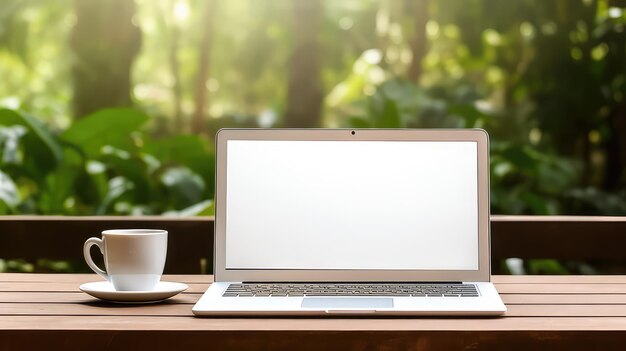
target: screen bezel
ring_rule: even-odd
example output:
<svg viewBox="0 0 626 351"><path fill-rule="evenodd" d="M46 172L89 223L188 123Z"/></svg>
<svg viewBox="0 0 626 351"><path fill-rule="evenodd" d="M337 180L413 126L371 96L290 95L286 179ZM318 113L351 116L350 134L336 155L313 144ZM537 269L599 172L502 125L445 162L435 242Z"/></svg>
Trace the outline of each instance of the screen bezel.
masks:
<svg viewBox="0 0 626 351"><path fill-rule="evenodd" d="M490 255L489 142L488 135L483 129L221 129L216 136L215 242L214 269L214 281L245 282L255 281L260 282L276 281L291 282L299 281L314 282L334 281L361 282L376 282L380 281L395 282L422 281L426 282L445 281L490 281ZM343 270L295 269L226 269L226 204L227 144L228 140L267 140L290 141L472 141L477 143L478 215L478 269L474 270Z"/></svg>

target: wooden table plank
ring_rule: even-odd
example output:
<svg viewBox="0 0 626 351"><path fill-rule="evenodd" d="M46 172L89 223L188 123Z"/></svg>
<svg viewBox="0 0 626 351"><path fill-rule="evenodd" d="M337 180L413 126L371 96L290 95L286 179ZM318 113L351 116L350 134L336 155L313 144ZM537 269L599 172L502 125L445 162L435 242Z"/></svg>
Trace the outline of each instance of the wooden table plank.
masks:
<svg viewBox="0 0 626 351"><path fill-rule="evenodd" d="M170 316L193 317L191 310L192 305L179 303L174 299L165 302L146 306L110 303L97 301L92 301L81 303L4 303L0 302L0 315L7 316L30 315L75 316L125 316L129 317L136 316Z"/></svg>
<svg viewBox="0 0 626 351"><path fill-rule="evenodd" d="M560 275L542 275L510 276L497 275L492 277L493 284L582 284L626 284L626 275L594 275L582 276ZM0 273L0 282L49 282L52 275L57 282L74 282L80 284L93 281L99 281L103 279L95 274L49 274L27 273ZM176 281L186 283L203 283L208 284L213 281L213 275L164 275L162 280L167 281Z"/></svg>
<svg viewBox="0 0 626 351"><path fill-rule="evenodd" d="M53 282L0 282L0 292L18 292L16 291L25 292L74 292L79 291L80 282L58 282ZM188 283L189 288L182 293L204 293L210 284Z"/></svg>
<svg viewBox="0 0 626 351"><path fill-rule="evenodd" d="M543 304L556 305L570 304L579 305L603 305L626 304L626 294L502 294L503 301L507 304L528 304L539 305ZM35 303L82 303L98 301L97 299L81 292L0 292L0 302L11 303L22 303L26 302ZM194 304L200 297L202 293L186 293L175 296L175 298L178 303Z"/></svg>
<svg viewBox="0 0 626 351"><path fill-rule="evenodd" d="M50 316L126 316L130 317L137 316L168 316L193 317L191 310L192 304L182 303L174 298L166 302L147 306L139 306L116 304L96 301L77 303L0 303L0 315L9 316L29 315ZM626 305L535 305L526 304L522 305L509 305L506 318L521 317L626 317ZM480 324L484 323L482 319L473 322Z"/></svg>
<svg viewBox="0 0 626 351"><path fill-rule="evenodd" d="M596 284L591 283L581 284L550 284L546 283L526 284L515 284L505 283L503 284L495 284L497 290L502 294L514 293L533 294L626 294L626 284L612 284L608 283ZM17 291L39 291L62 292L70 292L77 291L81 282L67 282L63 281L45 282L40 281L32 282L4 282L0 281L0 292ZM189 289L185 292L196 293L203 293L208 287L209 283L188 283Z"/></svg>
<svg viewBox="0 0 626 351"><path fill-rule="evenodd" d="M594 305L599 304L603 305L616 304L626 304L626 294L512 294L501 294L503 302L508 305L515 304L546 304L550 305L571 304L581 304Z"/></svg>
<svg viewBox="0 0 626 351"><path fill-rule="evenodd" d="M533 305L525 304L523 305L507 305L508 310L505 317L592 317L626 317L626 305Z"/></svg>
<svg viewBox="0 0 626 351"><path fill-rule="evenodd" d="M491 277L494 284L531 284L540 283L563 284L570 284L593 283L600 284L604 283L615 284L617 283L626 284L626 275L547 275L526 275L522 276L516 275L496 275Z"/></svg>
<svg viewBox="0 0 626 351"><path fill-rule="evenodd" d="M353 318L208 318L162 316L157 318L153 316L74 316L45 316L37 315L13 316L0 316L0 330L125 330L129 331L162 330L197 331L201 330L222 331L364 331L372 332L385 331L595 331L626 331L626 317L536 317L502 318L382 318L373 319Z"/></svg>
<svg viewBox="0 0 626 351"><path fill-rule="evenodd" d="M626 284L612 284L608 283L596 284L591 283L575 284L550 284L546 283L526 284L512 284L506 283L502 284L495 284L497 291L501 294L515 293L520 294L626 294Z"/></svg>
<svg viewBox="0 0 626 351"><path fill-rule="evenodd" d="M583 351L596 350L608 351L613 350L623 351L624 333L620 331L562 331L557 333L550 331L513 332L505 331L494 331L487 333L480 331L379 331L375 332L361 331L299 331L278 333L270 331L213 331L209 330L189 331L149 331L87 330L51 331L42 330L32 331L0 331L0 350L40 350L55 346L66 351L148 350L152 351L191 350L227 350L231 351L252 350L316 351L323 350L392 350L415 351L440 350L527 351L579 350Z"/></svg>
<svg viewBox="0 0 626 351"><path fill-rule="evenodd" d="M497 275L492 277L492 281L496 284L534 284L538 283L565 284L598 283L597 284L607 283L612 284L626 284L626 275L592 275L582 276L560 275L528 275L522 276L506 275ZM64 282L72 282L81 283L103 280L95 274L51 274L29 273L0 273L0 282L34 282L38 281L43 282L49 282L52 275L55 281ZM163 281L177 281L185 283L209 283L213 281L213 275L163 275Z"/></svg>
<svg viewBox="0 0 626 351"><path fill-rule="evenodd" d="M56 282L76 283L79 284L96 281L100 281L104 280L100 276L91 273L85 274L52 274L30 273L0 273L0 282L49 282L52 280ZM162 281L174 281L188 284L195 283L210 284L213 280L213 275L162 275Z"/></svg>
<svg viewBox="0 0 626 351"><path fill-rule="evenodd" d="M76 292L0 292L0 303L89 303L99 301L101 301L83 292L78 291ZM174 300L178 303L195 304L200 297L202 293L182 293L166 301Z"/></svg>

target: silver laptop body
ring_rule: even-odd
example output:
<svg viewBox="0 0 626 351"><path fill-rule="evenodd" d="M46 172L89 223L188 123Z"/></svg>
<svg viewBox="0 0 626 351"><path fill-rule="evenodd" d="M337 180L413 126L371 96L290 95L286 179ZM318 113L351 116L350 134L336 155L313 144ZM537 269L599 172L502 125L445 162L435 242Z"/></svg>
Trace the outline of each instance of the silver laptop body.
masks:
<svg viewBox="0 0 626 351"><path fill-rule="evenodd" d="M507 310L490 280L489 164L489 140L484 130L262 129L223 129L217 133L216 153L215 280L192 309L196 316L274 315L306 315L329 316L341 314L412 315L501 315Z"/></svg>

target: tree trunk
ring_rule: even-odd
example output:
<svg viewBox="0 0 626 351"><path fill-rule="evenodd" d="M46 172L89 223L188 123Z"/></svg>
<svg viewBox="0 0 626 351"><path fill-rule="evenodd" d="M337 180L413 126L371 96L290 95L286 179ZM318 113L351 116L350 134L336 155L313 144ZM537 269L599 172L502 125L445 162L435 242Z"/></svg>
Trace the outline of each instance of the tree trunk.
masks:
<svg viewBox="0 0 626 351"><path fill-rule="evenodd" d="M132 105L131 96L131 69L133 61L139 51L141 44L141 33L139 28L132 24L132 18L135 13L135 2L127 0L75 0L75 10L77 22L71 33L71 47L75 55L72 67L74 118L81 118L97 110L108 107L127 107Z"/></svg>
<svg viewBox="0 0 626 351"><path fill-rule="evenodd" d="M178 57L180 33L180 29L178 25L175 21L171 21L171 37L169 55L169 59L170 67L173 79L172 89L174 101L174 119L175 123L174 130L178 133L182 133L184 124L183 122L181 102L182 97L180 80L180 66ZM170 10L174 11L174 5Z"/></svg>
<svg viewBox="0 0 626 351"><path fill-rule="evenodd" d="M316 127L321 126L321 114L323 98L323 91L321 81L319 53L320 49L318 34L320 29L322 10L321 0L292 0L293 14L291 29L293 36L293 52L288 63L288 81L287 106L283 126L299 128Z"/></svg>
<svg viewBox="0 0 626 351"><path fill-rule="evenodd" d="M209 103L207 92L206 84L209 72L210 56L210 52L212 37L214 2L213 0L206 0L203 16L202 36L199 51L198 73L195 88L195 107L191 127L193 133L200 134L205 133L205 113L208 109Z"/></svg>
<svg viewBox="0 0 626 351"><path fill-rule="evenodd" d="M414 35L410 43L410 47L412 54L412 60L407 72L407 77L411 82L418 83L422 72L422 61L426 53L427 46L426 25L429 17L428 12L428 0L407 1L407 13L411 14L414 20Z"/></svg>

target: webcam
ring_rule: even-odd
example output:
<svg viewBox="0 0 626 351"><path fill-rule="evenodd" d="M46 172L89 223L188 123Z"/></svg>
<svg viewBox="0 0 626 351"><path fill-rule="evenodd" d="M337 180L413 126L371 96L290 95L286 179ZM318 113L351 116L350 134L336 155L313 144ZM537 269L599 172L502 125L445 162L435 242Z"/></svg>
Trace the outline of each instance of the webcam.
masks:
<svg viewBox="0 0 626 351"><path fill-rule="evenodd" d="M356 133L353 129L351 132L352 135L355 135Z"/></svg>

